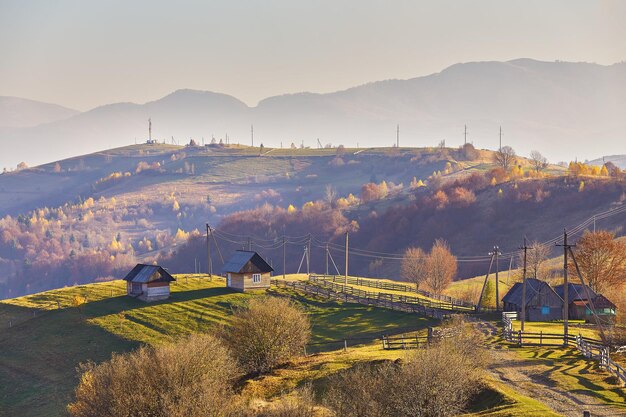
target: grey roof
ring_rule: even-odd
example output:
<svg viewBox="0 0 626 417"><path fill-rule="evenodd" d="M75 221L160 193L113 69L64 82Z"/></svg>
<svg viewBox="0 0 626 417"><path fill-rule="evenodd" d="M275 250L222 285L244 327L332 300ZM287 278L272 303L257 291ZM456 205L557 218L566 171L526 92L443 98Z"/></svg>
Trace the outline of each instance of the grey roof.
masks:
<svg viewBox="0 0 626 417"><path fill-rule="evenodd" d="M527 285L526 292L526 305L529 304L536 294L540 293L543 287L547 287L551 291L555 291L545 282L537 279L531 278L527 278L526 281ZM520 306L522 305L523 287L523 283L518 283L514 284L511 288L503 298L501 301Z"/></svg>
<svg viewBox="0 0 626 417"><path fill-rule="evenodd" d="M222 273L263 273L272 272L273 268L257 253L253 251L249 251L237 250L226 262L222 268Z"/></svg>
<svg viewBox="0 0 626 417"><path fill-rule="evenodd" d="M154 265L137 264L126 276L124 280L137 283L160 282L170 282L175 280L167 271L160 266Z"/></svg>
<svg viewBox="0 0 626 417"><path fill-rule="evenodd" d="M582 284L578 284L568 283L568 300L569 302L577 300L588 300L587 292L585 288ZM564 284L562 284L554 287L555 292L563 299L564 295ZM590 288L588 288L592 299L596 298L597 294Z"/></svg>

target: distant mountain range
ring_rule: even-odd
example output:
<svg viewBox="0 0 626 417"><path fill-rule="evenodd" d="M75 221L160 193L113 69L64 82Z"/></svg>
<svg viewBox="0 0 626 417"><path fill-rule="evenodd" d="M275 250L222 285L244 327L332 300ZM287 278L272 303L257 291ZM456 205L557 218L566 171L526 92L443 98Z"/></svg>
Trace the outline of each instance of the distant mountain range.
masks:
<svg viewBox="0 0 626 417"><path fill-rule="evenodd" d="M588 63L544 62L526 59L504 62L479 62L456 64L436 74L405 80L380 81L328 94L301 93L270 97L251 107L231 96L205 91L179 90L161 99L143 104L121 103L106 105L78 114L68 109L66 117L50 117L46 121L42 110L39 123L16 103L9 116L0 118L1 167L13 167L21 160L33 165L84 153L147 140L147 118L153 120L153 137L169 143L172 137L181 144L192 137L199 141L223 138L228 134L232 143L251 143L250 125L254 125L255 145L288 146L292 143L316 147L318 137L322 143L344 144L351 146L388 146L396 141L396 124L400 124L400 144L408 146L435 146L444 138L449 147L463 143L463 125L468 124L468 140L482 148L496 148L498 144L498 127L503 127L503 143L511 145L521 154L527 155L532 149L538 149L553 161L590 158L621 152L620 144L626 143L626 62L607 66Z"/></svg>
<svg viewBox="0 0 626 417"><path fill-rule="evenodd" d="M54 104L47 103L15 97L0 96L0 128L14 128L31 127L46 123L48 123L66 119L79 113L78 111Z"/></svg>

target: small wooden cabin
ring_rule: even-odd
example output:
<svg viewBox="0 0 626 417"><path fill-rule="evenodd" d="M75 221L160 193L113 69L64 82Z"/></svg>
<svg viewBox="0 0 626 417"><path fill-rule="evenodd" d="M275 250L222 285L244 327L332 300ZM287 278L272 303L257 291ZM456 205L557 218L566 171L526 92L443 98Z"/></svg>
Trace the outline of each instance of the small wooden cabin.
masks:
<svg viewBox="0 0 626 417"><path fill-rule="evenodd" d="M233 255L223 266L222 271L226 275L227 287L239 291L243 291L261 289L266 289L270 287L271 273L273 269L258 253L251 251L238 250Z"/></svg>
<svg viewBox="0 0 626 417"><path fill-rule="evenodd" d="M164 269L157 265L153 265L137 264L126 276L124 279L127 283L127 295L147 302L168 299L170 296L170 282L177 281Z"/></svg>
<svg viewBox="0 0 626 417"><path fill-rule="evenodd" d="M562 318L563 301L550 285L543 281L531 278L526 278L526 321L550 321ZM515 283L503 298L504 307L504 311L516 312L521 316L522 307L523 283Z"/></svg>
<svg viewBox="0 0 626 417"><path fill-rule="evenodd" d="M568 318L574 320L584 320L588 322L593 322L597 321L594 316L598 317L602 323L614 323L616 314L616 306L604 296L596 293L588 287L578 284L568 283ZM564 295L564 285L562 284L555 287L555 290L562 299ZM590 296L595 310L595 316L591 310L591 304L589 301Z"/></svg>

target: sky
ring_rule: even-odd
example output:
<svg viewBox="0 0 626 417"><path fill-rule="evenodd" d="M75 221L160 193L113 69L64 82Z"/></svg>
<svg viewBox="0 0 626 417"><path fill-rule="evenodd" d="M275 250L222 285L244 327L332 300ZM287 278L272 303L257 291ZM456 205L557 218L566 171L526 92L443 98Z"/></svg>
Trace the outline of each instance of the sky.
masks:
<svg viewBox="0 0 626 417"><path fill-rule="evenodd" d="M166 1L0 0L0 95L21 97L59 104L82 111L104 104L127 101L141 103L157 99L181 88L216 91L232 95L252 106L265 97L301 91L330 92L373 81L398 78L404 79L431 74L459 62L494 60L502 61L523 57L545 60L583 61L610 64L626 60L626 1L535 0L517 1L496 0L374 1L363 0L325 1Z"/></svg>

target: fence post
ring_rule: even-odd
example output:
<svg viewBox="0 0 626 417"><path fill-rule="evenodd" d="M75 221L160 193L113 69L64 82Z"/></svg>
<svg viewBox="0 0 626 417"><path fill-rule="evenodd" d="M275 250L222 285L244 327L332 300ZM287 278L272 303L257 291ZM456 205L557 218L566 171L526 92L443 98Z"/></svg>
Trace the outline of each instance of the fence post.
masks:
<svg viewBox="0 0 626 417"><path fill-rule="evenodd" d="M344 351L347 351L347 340L344 340Z"/></svg>
<svg viewBox="0 0 626 417"><path fill-rule="evenodd" d="M304 345L304 356L307 357L307 352L306 345Z"/></svg>
<svg viewBox="0 0 626 417"><path fill-rule="evenodd" d="M433 338L433 329L432 327L428 327L427 342L427 343L431 343Z"/></svg>
<svg viewBox="0 0 626 417"><path fill-rule="evenodd" d="M540 346L542 346L543 332L541 329L540 334Z"/></svg>
<svg viewBox="0 0 626 417"><path fill-rule="evenodd" d="M522 332L520 329L518 332L518 345L521 346L522 346Z"/></svg>
<svg viewBox="0 0 626 417"><path fill-rule="evenodd" d="M416 344L416 348L419 348L419 340L417 332L415 335Z"/></svg>
<svg viewBox="0 0 626 417"><path fill-rule="evenodd" d="M405 349L406 349L405 340L405 336L406 335L402 334L402 348Z"/></svg>

